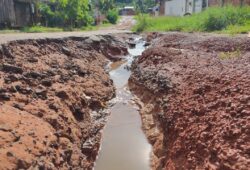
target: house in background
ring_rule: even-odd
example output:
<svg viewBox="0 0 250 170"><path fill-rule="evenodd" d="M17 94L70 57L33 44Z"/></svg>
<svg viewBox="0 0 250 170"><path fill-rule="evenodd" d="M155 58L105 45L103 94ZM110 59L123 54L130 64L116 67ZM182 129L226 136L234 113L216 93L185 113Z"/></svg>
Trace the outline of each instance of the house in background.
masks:
<svg viewBox="0 0 250 170"><path fill-rule="evenodd" d="M194 13L198 13L204 10L208 7L213 6L222 6L228 4L239 5L246 4L250 5L250 0L206 0L159 0L159 13L160 15L173 16L182 16L189 15Z"/></svg>
<svg viewBox="0 0 250 170"><path fill-rule="evenodd" d="M169 1L165 1L164 6L164 15L171 16L178 16L191 15L191 14L200 12L206 8L207 8L208 4L208 0L167 0Z"/></svg>
<svg viewBox="0 0 250 170"><path fill-rule="evenodd" d="M132 6L126 6L123 8L119 9L119 15L127 15L127 16L131 15L135 15L136 13L135 8Z"/></svg>
<svg viewBox="0 0 250 170"><path fill-rule="evenodd" d="M38 2L46 2L49 0L0 0L0 27L7 27L5 26L12 27L22 27L31 25L36 22L37 18L38 14L37 16L38 11L36 8L37 1Z"/></svg>

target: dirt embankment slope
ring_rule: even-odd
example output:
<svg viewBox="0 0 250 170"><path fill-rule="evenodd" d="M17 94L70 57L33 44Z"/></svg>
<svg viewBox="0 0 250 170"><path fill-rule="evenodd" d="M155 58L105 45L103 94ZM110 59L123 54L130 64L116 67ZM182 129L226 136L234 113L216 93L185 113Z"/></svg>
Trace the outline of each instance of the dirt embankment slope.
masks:
<svg viewBox="0 0 250 170"><path fill-rule="evenodd" d="M0 49L0 169L90 169L93 165L99 148L101 135L100 130L104 127L106 117L109 113L104 110L107 106L107 102L116 95L113 83L105 69L108 59L116 60L116 57L127 54L127 50L123 43L111 36L93 36L89 38L44 39L15 41L2 45Z"/></svg>
<svg viewBox="0 0 250 170"><path fill-rule="evenodd" d="M130 87L141 100L144 104L141 110L143 122L143 127L150 141L154 145L153 150L152 163L153 169L164 169L168 170L181 169L229 169L246 170L250 168L250 68L250 38L230 37L206 34L167 33L159 36L153 41L153 45L143 53L133 65L130 81Z"/></svg>

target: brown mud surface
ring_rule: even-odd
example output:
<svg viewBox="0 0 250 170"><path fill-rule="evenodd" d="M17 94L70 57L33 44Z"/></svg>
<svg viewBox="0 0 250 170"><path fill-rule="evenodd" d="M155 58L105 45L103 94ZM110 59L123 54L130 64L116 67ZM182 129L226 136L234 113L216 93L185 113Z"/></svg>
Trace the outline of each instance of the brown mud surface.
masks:
<svg viewBox="0 0 250 170"><path fill-rule="evenodd" d="M115 96L115 89L107 71L104 69L110 60L119 60L120 56L128 54L124 41L113 37L105 34L105 36L94 36L90 37L55 39L21 40L8 43L0 46L0 169L91 169L96 158L99 149L101 136L101 130L105 124L109 111L104 109L108 106L107 102Z"/></svg>
<svg viewBox="0 0 250 170"><path fill-rule="evenodd" d="M132 67L132 75L130 79L130 88L138 97L142 102L141 112L143 124L143 128L149 140L153 146L152 162L152 168L160 170L164 169L168 170L203 169L246 170L250 168L250 39L245 37L229 37L220 35L202 34L174 33L168 33L164 34L152 34L148 36L148 40L152 40L151 45L134 63Z"/></svg>

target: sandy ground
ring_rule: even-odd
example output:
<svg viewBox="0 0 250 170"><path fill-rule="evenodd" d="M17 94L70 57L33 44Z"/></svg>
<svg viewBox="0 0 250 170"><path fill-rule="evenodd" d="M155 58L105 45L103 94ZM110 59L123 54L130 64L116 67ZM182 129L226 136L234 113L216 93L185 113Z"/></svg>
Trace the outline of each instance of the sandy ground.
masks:
<svg viewBox="0 0 250 170"><path fill-rule="evenodd" d="M109 27L98 29L100 30L81 32L67 32L39 33L14 33L0 34L0 44L6 43L10 41L18 40L31 39L51 38L57 38L72 37L70 36L77 37L82 37L94 35L102 35L120 33L128 33L132 32L130 30L133 25L135 23L135 19L134 21L133 16L122 16L122 17L117 25Z"/></svg>

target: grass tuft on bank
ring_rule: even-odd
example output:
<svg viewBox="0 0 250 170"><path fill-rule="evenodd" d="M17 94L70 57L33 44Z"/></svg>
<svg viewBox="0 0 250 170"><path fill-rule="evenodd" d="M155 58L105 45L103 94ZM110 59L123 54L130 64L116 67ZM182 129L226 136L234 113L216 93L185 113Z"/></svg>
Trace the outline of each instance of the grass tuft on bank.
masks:
<svg viewBox="0 0 250 170"><path fill-rule="evenodd" d="M30 27L25 27L20 30L22 32L31 33L35 33L50 32L62 32L63 30L63 28L50 27L38 26L34 26Z"/></svg>
<svg viewBox="0 0 250 170"><path fill-rule="evenodd" d="M178 17L163 16L161 17L153 17L146 15L140 15L136 17L137 23L133 29L133 31L140 32L163 31L172 31L195 32L218 32L231 34L246 33L250 31L250 6L241 7L227 6L225 7L217 7L209 8L204 11L200 13L191 15L192 16Z"/></svg>

